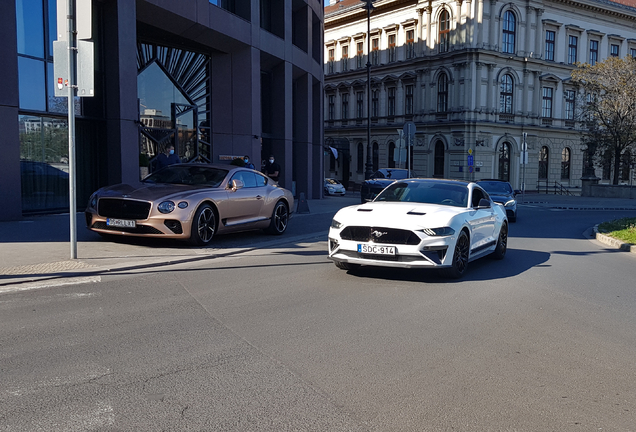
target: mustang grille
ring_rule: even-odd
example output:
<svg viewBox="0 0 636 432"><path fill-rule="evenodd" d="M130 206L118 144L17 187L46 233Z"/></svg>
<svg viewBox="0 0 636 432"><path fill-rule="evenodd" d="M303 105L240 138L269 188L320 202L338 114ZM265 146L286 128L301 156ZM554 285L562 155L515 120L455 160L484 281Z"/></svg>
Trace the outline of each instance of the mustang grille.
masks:
<svg viewBox="0 0 636 432"><path fill-rule="evenodd" d="M414 232L407 230L390 228L378 227L350 226L343 229L339 236L345 240L364 242L371 242L385 244L419 245L420 239Z"/></svg>
<svg viewBox="0 0 636 432"><path fill-rule="evenodd" d="M150 211L151 204L148 202L123 199L103 198L98 201L98 214L103 217L138 220L147 219Z"/></svg>

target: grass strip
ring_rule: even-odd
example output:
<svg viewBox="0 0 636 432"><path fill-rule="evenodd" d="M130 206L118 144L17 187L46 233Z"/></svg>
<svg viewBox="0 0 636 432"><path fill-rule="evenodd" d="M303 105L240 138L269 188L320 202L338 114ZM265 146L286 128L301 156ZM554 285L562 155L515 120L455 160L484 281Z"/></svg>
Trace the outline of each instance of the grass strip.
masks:
<svg viewBox="0 0 636 432"><path fill-rule="evenodd" d="M623 218L605 222L599 224L599 231L609 236L630 244L636 244L636 218Z"/></svg>

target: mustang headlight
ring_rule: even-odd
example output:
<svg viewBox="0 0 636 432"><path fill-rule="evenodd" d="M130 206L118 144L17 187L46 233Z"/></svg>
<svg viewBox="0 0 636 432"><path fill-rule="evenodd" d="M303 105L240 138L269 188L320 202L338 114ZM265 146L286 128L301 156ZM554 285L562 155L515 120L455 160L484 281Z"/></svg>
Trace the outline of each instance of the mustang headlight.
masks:
<svg viewBox="0 0 636 432"><path fill-rule="evenodd" d="M503 205L506 207L510 207L514 205L515 205L516 201L514 200L510 200L508 201Z"/></svg>
<svg viewBox="0 0 636 432"><path fill-rule="evenodd" d="M344 225L334 219L333 220L332 218L331 227L335 229L339 229Z"/></svg>
<svg viewBox="0 0 636 432"><path fill-rule="evenodd" d="M157 208L160 212L166 214L166 213L170 213L175 210L175 206L174 202L170 201L164 201L159 204Z"/></svg>
<svg viewBox="0 0 636 432"><path fill-rule="evenodd" d="M455 234L455 230L450 227L442 227L438 228L427 228L420 230L423 232L427 235L430 236L450 236Z"/></svg>

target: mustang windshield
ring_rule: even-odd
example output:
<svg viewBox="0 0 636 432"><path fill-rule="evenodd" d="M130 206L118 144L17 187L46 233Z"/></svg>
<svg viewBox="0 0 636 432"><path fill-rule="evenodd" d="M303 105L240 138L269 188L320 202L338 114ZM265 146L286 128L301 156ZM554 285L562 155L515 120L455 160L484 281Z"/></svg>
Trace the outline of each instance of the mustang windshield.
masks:
<svg viewBox="0 0 636 432"><path fill-rule="evenodd" d="M400 182L394 183L382 191L373 202L410 202L461 207L466 207L468 200L468 190L466 186L461 184L454 184L438 182L424 182L411 181L407 182Z"/></svg>
<svg viewBox="0 0 636 432"><path fill-rule="evenodd" d="M219 187L229 171L220 169L203 166L172 165L157 171L144 179L144 183L178 184L193 185L212 187Z"/></svg>

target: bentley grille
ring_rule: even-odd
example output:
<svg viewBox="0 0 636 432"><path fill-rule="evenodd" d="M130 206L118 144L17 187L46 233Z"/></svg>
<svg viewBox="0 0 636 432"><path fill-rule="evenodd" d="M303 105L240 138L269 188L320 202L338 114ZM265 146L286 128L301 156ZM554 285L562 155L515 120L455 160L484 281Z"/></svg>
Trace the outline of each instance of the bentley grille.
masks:
<svg viewBox="0 0 636 432"><path fill-rule="evenodd" d="M142 220L147 219L149 214L151 205L150 202L111 198L101 198L98 203L98 214L103 217L133 220Z"/></svg>
<svg viewBox="0 0 636 432"><path fill-rule="evenodd" d="M355 226L350 226L343 229L340 234L340 237L344 240L363 242L370 242L386 244L418 245L421 240L413 231L392 228Z"/></svg>

